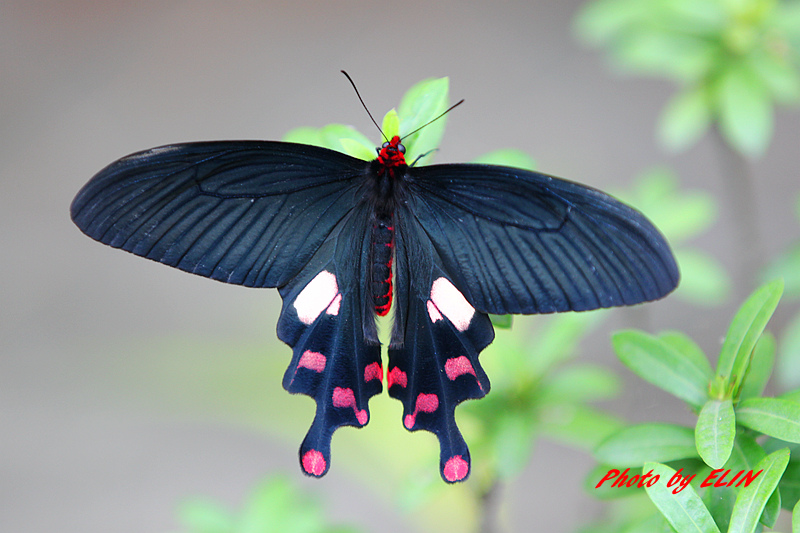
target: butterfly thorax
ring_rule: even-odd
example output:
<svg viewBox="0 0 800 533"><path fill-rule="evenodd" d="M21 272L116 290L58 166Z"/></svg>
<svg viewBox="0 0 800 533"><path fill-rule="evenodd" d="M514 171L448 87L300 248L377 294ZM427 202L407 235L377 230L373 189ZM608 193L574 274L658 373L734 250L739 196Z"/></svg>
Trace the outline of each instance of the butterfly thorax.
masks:
<svg viewBox="0 0 800 533"><path fill-rule="evenodd" d="M371 278L371 292L375 312L380 316L385 316L391 307L393 291L392 278L392 269L394 245L394 224L393 220L394 206L399 182L407 166L404 155L405 149L398 136L395 136L378 150L378 156L371 166L372 177L375 181L372 197L374 210L371 240L370 274Z"/></svg>

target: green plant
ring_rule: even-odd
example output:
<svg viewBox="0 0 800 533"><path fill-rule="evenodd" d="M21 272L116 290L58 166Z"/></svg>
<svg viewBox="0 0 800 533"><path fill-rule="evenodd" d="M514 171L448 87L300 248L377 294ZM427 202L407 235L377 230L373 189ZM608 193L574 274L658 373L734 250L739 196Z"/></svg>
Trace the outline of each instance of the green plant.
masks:
<svg viewBox="0 0 800 533"><path fill-rule="evenodd" d="M273 476L255 487L242 510L237 513L230 511L218 503L205 499L196 499L185 502L178 509L179 518L187 533L355 533L360 530L353 527L329 525L318 502L294 488L285 476Z"/></svg>
<svg viewBox="0 0 800 533"><path fill-rule="evenodd" d="M694 428L671 424L649 423L626 427L599 443L593 455L602 465L589 476L604 497L621 497L644 491L664 518L645 518L650 526L666 520L677 533L700 531L756 531L759 523L772 528L781 508L795 511L795 528L800 527L800 457L790 458L790 450L796 454L800 449L800 388L777 398L761 397L772 372L775 354L775 338L764 330L781 297L784 283L777 281L764 285L752 294L736 313L723 343L715 372L701 350L691 339L677 332L668 332L657 336L634 330L622 331L614 334L613 345L621 361L638 376L686 402L698 418ZM638 479L633 485L628 480L622 489L611 486L624 468ZM677 485L668 485L667 480L677 479L676 471L692 483L676 493ZM659 474L660 480L647 487L640 486L641 476L650 473L650 479ZM759 473L753 480L745 485L746 472ZM636 527L643 518L637 517L623 527ZM734 479L730 477L741 471L745 473Z"/></svg>

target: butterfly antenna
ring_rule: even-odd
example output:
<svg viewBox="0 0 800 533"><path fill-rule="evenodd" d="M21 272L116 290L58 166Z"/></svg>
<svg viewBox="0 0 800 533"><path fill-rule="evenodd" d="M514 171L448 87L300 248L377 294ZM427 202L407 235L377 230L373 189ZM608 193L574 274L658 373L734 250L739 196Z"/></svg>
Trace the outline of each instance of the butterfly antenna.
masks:
<svg viewBox="0 0 800 533"><path fill-rule="evenodd" d="M406 138L426 127L432 123L438 120L455 108L463 103L466 100L462 99L456 103L440 114L440 115L426 123L409 133L403 136L401 140Z"/></svg>
<svg viewBox="0 0 800 533"><path fill-rule="evenodd" d="M341 70L342 74L344 74L348 80L351 84L356 94L363 106L369 117L375 125L383 137L388 143L388 139L384 133L381 128L371 114L369 110L359 92L354 82L350 76L345 70Z"/></svg>

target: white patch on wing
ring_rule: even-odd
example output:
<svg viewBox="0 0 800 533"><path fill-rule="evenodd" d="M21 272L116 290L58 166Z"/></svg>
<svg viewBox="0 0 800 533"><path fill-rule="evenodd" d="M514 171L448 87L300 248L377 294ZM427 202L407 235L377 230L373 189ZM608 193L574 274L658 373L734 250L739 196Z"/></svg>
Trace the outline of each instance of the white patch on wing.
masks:
<svg viewBox="0 0 800 533"><path fill-rule="evenodd" d="M443 319L443 317L432 301L428 299L427 304L427 310L430 318L432 322L436 322Z"/></svg>
<svg viewBox="0 0 800 533"><path fill-rule="evenodd" d="M474 316L475 310L453 284L443 276L434 281L431 289L430 298L438 311L442 314L460 331L465 331L469 326L473 316ZM435 321L429 303L428 310L432 320Z"/></svg>
<svg viewBox="0 0 800 533"><path fill-rule="evenodd" d="M298 317L300 321L307 325L312 324L323 311L330 306L339 293L336 276L330 272L326 271L322 271L314 278L308 284L298 295L293 304L297 312Z"/></svg>

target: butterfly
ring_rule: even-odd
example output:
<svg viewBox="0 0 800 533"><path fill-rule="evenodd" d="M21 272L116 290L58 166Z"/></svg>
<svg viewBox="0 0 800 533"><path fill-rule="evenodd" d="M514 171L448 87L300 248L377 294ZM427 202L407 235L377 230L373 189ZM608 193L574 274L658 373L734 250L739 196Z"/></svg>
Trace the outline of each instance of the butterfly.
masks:
<svg viewBox="0 0 800 533"><path fill-rule="evenodd" d="M317 412L298 453L303 472L319 478L329 470L331 436L339 426L365 426L369 420L368 399L382 391L384 376L389 395L403 403L403 424L409 431L424 430L434 433L440 442L440 475L450 484L468 478L471 456L454 418L455 407L466 399L482 398L491 388L477 356L495 337L489 314L528 314L586 310L636 304L661 298L676 287L680 275L666 240L642 214L598 190L541 173L509 167L479 164L408 165L400 136L394 136L377 149L377 158L367 161L318 146L276 141L221 141L174 144L127 155L104 168L81 189L71 205L71 219L89 238L188 272L231 284L278 288L283 303L276 335L294 350L282 382L285 390L313 397ZM395 309L385 373L375 319L386 314Z"/></svg>

